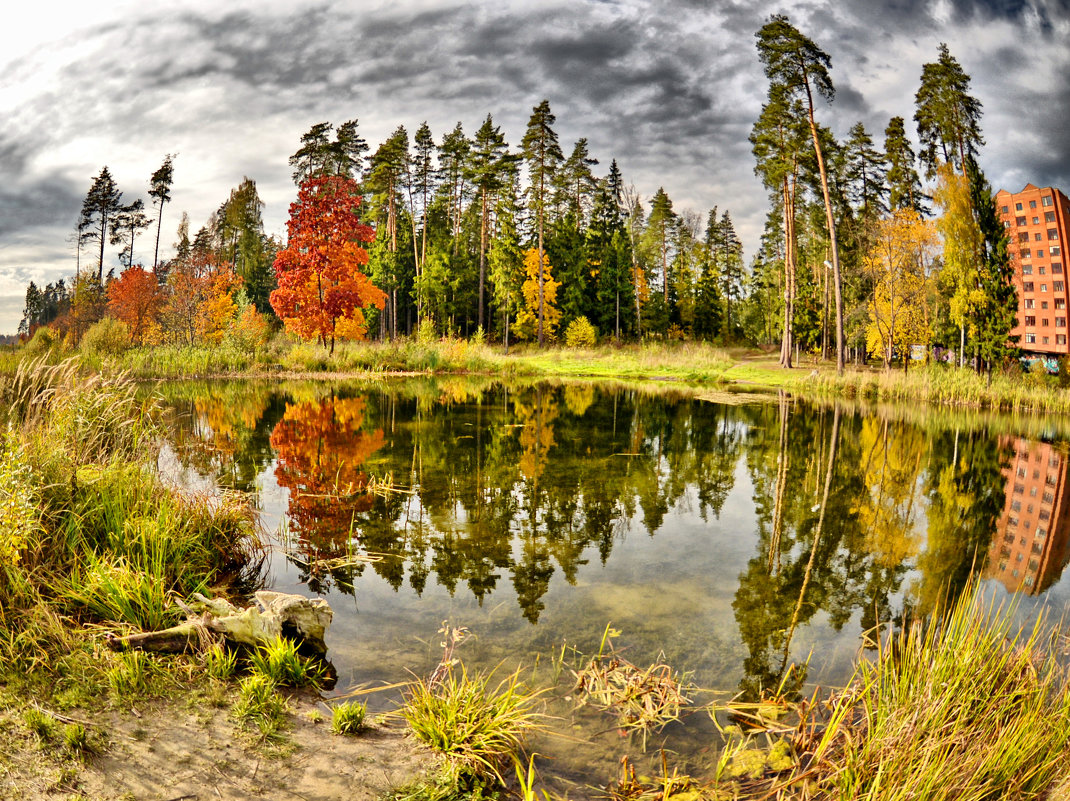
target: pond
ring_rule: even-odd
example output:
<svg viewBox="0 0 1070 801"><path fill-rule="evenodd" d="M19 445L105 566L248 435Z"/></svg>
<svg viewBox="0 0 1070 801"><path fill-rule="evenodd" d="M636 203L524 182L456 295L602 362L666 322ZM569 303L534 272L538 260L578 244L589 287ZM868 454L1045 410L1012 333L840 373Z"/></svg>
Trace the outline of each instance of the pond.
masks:
<svg viewBox="0 0 1070 801"><path fill-rule="evenodd" d="M926 612L976 578L997 600L1013 595L1025 617L1046 606L1058 617L1070 606L1070 581L1061 575L1070 555L1067 436L1051 421L918 409L810 405L786 396L706 395L682 387L500 382L487 379L409 379L368 383L182 383L162 386L170 429L163 467L188 486L249 492L272 539L266 583L275 589L325 597L336 612L327 645L340 678L335 693L429 674L441 658L442 622L472 632L456 653L468 667L508 673L520 666L536 684L560 684L550 708L559 736L539 744L559 790L607 783L625 753L640 762L664 747L700 773L717 756L716 728L702 712L652 735L646 744L619 734L612 718L565 697L580 656L596 653L609 626L611 647L638 666L662 660L694 684L695 706L735 696L750 700L782 684L789 693L846 683L859 650L878 621L895 625ZM399 690L368 695L371 710L395 708Z"/></svg>

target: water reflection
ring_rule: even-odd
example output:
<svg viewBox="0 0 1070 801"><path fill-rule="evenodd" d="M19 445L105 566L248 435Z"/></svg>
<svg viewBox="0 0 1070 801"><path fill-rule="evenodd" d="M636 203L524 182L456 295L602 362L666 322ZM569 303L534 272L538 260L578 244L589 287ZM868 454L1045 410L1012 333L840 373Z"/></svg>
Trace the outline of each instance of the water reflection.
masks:
<svg viewBox="0 0 1070 801"><path fill-rule="evenodd" d="M649 631L650 643L681 642L677 656L707 687L726 684L753 699L778 686L797 691L808 677L798 666L810 650L852 643L879 623L895 625L959 592L973 573L1000 580L1010 591L1041 593L1059 578L1070 554L1065 446L996 433L958 418L918 418L808 406L785 396L739 405L703 401L685 393L576 385L470 383L455 381L366 386L228 384L198 389L189 385L169 388L173 447L182 461L230 487L256 493L265 481L284 489L290 560L309 591L354 593L362 577L376 577L396 592L428 597L429 616L442 613L429 598L443 591L451 602L467 597L478 607L497 593L527 622L601 629L608 618L658 619L664 598L686 592L694 620L672 620L673 631ZM742 665L710 668L709 642L726 637Z"/></svg>
<svg viewBox="0 0 1070 801"><path fill-rule="evenodd" d="M985 576L999 580L1010 591L1034 595L1044 591L1060 576L1070 557L1070 507L1067 483L1067 458L1065 446L1019 438L1004 438L1004 444L1014 452L1005 470L1008 490L988 559Z"/></svg>

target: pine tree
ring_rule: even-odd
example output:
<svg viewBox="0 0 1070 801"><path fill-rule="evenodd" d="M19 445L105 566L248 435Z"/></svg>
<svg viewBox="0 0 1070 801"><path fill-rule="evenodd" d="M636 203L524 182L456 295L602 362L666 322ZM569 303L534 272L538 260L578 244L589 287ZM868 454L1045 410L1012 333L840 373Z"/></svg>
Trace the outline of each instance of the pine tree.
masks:
<svg viewBox="0 0 1070 801"><path fill-rule="evenodd" d="M549 100L544 100L534 108L521 144L528 170L529 190L529 205L536 218L538 241L538 260L535 265L543 263L545 256L544 238L547 206L554 177L564 157L560 147L557 135L553 128L556 118L550 109ZM544 345L545 301L544 278L546 271L539 269L538 274L538 329L537 340L540 347Z"/></svg>
<svg viewBox="0 0 1070 801"><path fill-rule="evenodd" d="M97 280L98 285L103 286L103 266L105 245L108 240L116 217L122 210L122 193L117 187L106 165L94 181L83 203L78 225L79 244L87 242L99 242L99 252Z"/></svg>
<svg viewBox="0 0 1070 801"><path fill-rule="evenodd" d="M916 111L914 115L922 148L919 156L929 178L933 177L940 162L956 164L965 176L967 156L976 156L978 148L985 143L980 130L982 103L969 94L970 78L950 53L946 44L941 42L937 62L923 65L920 86L915 97Z"/></svg>
<svg viewBox="0 0 1070 801"><path fill-rule="evenodd" d="M499 127L494 125L489 113L476 133L467 166L467 180L479 191L480 209L479 269L479 297L477 315L477 325L482 328L485 324L484 307L484 294L486 270L486 256L489 238L491 208L495 197L509 181L518 157L509 153L508 146Z"/></svg>
<svg viewBox="0 0 1070 801"><path fill-rule="evenodd" d="M784 91L787 100L802 97L820 178L830 245L836 310L837 371L842 374L845 365L844 336L844 319L841 270L835 220L823 152L814 112L814 91L830 103L834 99L835 90L828 73L831 63L829 56L789 23L786 16L780 14L772 16L756 35L759 54L770 82L771 99L774 91Z"/></svg>
<svg viewBox="0 0 1070 801"><path fill-rule="evenodd" d="M148 193L157 209L157 230L153 264L153 272L157 272L158 264L159 245L164 205L171 200L170 190L173 180L173 155L167 154L159 169L153 173L150 179L150 188Z"/></svg>
<svg viewBox="0 0 1070 801"><path fill-rule="evenodd" d="M127 268L133 266L133 256L135 240L138 233L148 227L151 222L144 214L144 203L140 198L120 208L114 218L110 238L110 244L122 246L119 254L120 264Z"/></svg>

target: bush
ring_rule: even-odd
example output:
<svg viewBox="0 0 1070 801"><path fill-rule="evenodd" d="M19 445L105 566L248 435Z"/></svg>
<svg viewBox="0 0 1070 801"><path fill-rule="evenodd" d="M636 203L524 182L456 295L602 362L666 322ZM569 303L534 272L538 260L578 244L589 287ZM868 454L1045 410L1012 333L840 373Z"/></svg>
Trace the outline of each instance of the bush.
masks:
<svg viewBox="0 0 1070 801"><path fill-rule="evenodd" d="M128 326L124 323L111 317L105 317L90 327L82 338L80 348L83 354L96 357L120 355L130 348L130 335Z"/></svg>
<svg viewBox="0 0 1070 801"><path fill-rule="evenodd" d="M41 356L59 345L56 334L50 327L42 326L37 329L33 336L26 344L23 349L26 356L31 357Z"/></svg>
<svg viewBox="0 0 1070 801"><path fill-rule="evenodd" d="M594 347L597 342L598 334L597 330L590 322L586 316L582 316L573 320L566 329L565 336L565 345L570 348L587 348Z"/></svg>

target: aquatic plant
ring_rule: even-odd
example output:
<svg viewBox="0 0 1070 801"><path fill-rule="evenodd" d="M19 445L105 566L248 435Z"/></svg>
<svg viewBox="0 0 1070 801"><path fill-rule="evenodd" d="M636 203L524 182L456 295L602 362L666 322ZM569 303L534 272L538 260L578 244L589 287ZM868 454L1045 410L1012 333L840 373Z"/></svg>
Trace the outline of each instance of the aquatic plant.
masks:
<svg viewBox="0 0 1070 801"><path fill-rule="evenodd" d="M679 719L684 707L690 705L687 680L660 659L646 668L640 668L613 652L612 646L607 654L606 647L618 633L607 625L599 650L579 672L573 671L577 681L575 692L581 703L589 703L612 712L622 733L639 732L645 749L647 734Z"/></svg>

